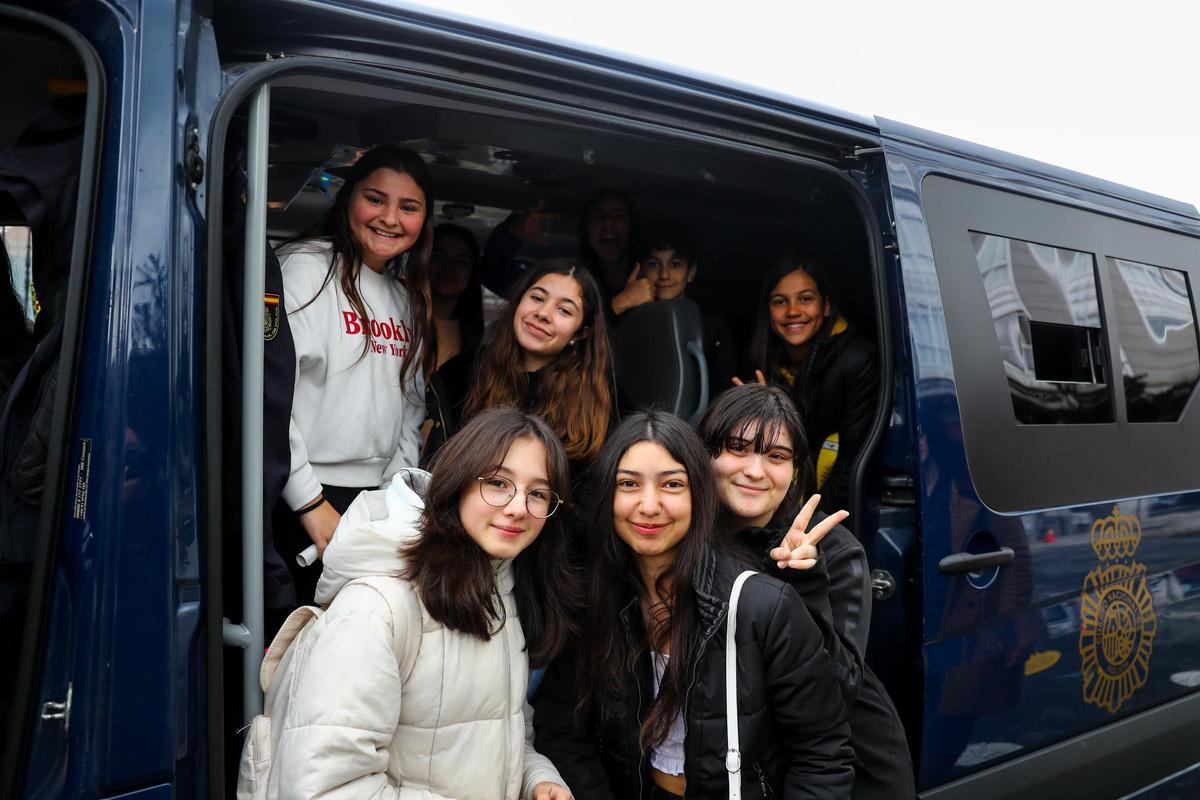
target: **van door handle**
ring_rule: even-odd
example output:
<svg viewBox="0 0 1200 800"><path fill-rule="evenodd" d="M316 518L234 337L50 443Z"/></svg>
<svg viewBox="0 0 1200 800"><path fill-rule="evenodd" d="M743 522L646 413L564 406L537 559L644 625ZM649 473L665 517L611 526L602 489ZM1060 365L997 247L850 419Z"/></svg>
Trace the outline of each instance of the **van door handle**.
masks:
<svg viewBox="0 0 1200 800"><path fill-rule="evenodd" d="M1008 547L1002 547L997 550L977 554L969 553L958 553L947 556L940 560L938 564L938 569L941 574L950 575L961 575L982 570L991 567L1001 567L1006 565L1014 559L1015 553L1013 549Z"/></svg>

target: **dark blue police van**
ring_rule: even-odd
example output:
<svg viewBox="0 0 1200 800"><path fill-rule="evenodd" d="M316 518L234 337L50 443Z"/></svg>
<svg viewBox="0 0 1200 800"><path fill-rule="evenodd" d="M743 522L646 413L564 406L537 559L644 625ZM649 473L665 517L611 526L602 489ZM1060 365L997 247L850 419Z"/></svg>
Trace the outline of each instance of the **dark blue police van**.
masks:
<svg viewBox="0 0 1200 800"><path fill-rule="evenodd" d="M799 240L827 255L846 314L878 340L882 388L869 444L855 465L850 525L870 549L874 610L869 656L901 712L925 798L1147 796L1144 788L1185 780L1200 756L1200 414L1197 404L1200 217L1194 207L883 119L857 116L485 25L364 0L0 0L0 219L21 317L5 327L0 560L5 724L0 796L150 798L224 796L244 721L258 708L257 663L262 650L263 428L279 421L263 403L278 376L269 369L273 318L263 265L267 242L303 231L329 203L339 163L362 146L395 140L422 152L434 172L438 213L484 235L511 212L542 204L562 215L546 247L569 253L582 198L599 186L624 189L644 212L688 219L707 247L693 296L745 331L761 276L777 248Z"/></svg>

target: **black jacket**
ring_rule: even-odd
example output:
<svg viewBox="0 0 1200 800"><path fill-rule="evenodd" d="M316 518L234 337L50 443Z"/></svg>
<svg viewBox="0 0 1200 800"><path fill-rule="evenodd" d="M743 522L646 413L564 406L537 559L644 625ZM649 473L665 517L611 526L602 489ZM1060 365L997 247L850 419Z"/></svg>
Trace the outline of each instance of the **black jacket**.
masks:
<svg viewBox="0 0 1200 800"><path fill-rule="evenodd" d="M848 798L853 778L845 705L819 632L806 607L793 590L777 579L757 574L744 585L738 615L738 704L743 795L748 800L767 797L804 798ZM629 675L629 688L638 693L637 712L596 724L576 716L575 661L569 653L553 662L539 691L534 722L538 750L552 759L577 800L628 800L647 797L651 786L648 756L637 746L641 711L652 704L650 654L643 651ZM729 592L741 566L725 553L712 553L706 558L695 583L701 630L685 706L685 775L688 798L727 798L724 641ZM644 640L635 598L620 615L629 644Z"/></svg>
<svg viewBox="0 0 1200 800"><path fill-rule="evenodd" d="M472 382L475 378L479 349L461 351L445 361L431 376L426 387L426 398L427 416L432 422L420 459L422 468L428 468L434 455L461 427L463 407Z"/></svg>
<svg viewBox="0 0 1200 800"><path fill-rule="evenodd" d="M864 445L874 418L879 395L879 383L877 353L873 343L857 333L853 326L840 317L828 332L818 338L804 367L803 375L798 377L792 389L793 398L802 414L814 469L823 445L832 434L838 433L837 457L831 472L819 489L822 495L821 510L829 512L848 507L851 466Z"/></svg>
<svg viewBox="0 0 1200 800"><path fill-rule="evenodd" d="M880 680L864 661L870 625L872 599L869 568L863 547L849 530L839 524L822 540L818 564L810 570L777 569L768 558L764 558L763 569L788 582L802 598L823 629L832 630L835 636L824 644L840 673L850 673L857 679L849 703L850 742L855 754L852 800L910 800L916 796L913 767L905 733L897 711ZM780 544L788 528L749 529L737 534L742 544L753 552L764 554ZM818 523L826 516L818 511L811 522Z"/></svg>

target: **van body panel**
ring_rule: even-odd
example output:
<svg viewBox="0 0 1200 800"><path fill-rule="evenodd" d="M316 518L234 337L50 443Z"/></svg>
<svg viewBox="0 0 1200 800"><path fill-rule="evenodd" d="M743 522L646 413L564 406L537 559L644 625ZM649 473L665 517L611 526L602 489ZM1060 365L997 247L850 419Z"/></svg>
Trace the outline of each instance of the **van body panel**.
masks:
<svg viewBox="0 0 1200 800"><path fill-rule="evenodd" d="M1088 252L1100 285L1095 299L1115 341L1106 263L1114 255L1189 273L1200 264L1193 216L1166 210L1153 196L1100 194L1114 187L1062 186L1067 176L1021 173L1022 162L995 163L996 153L953 153L943 138L931 150L908 134L898 141L883 134L902 268L906 325L913 366L918 465L917 496L921 538L923 704L919 784L926 790L1008 761L1015 775L1027 761L1071 737L1095 735L1192 692L1200 655L1190 618L1197 608L1192 588L1200 526L1191 510L1199 503L1193 458L1181 452L1195 411L1195 389L1176 423L1132 423L1125 421L1122 382L1110 378L1115 418L1110 424L1016 425L1004 368L976 259L968 246L949 251L938 242L980 230ZM943 573L938 567L948 555L996 551L1011 548L1011 562L967 575ZM1131 789L1155 772L1126 758L1112 758L1093 769L1116 775ZM985 200L1013 206L1005 219L980 209ZM1053 226L1058 214L1082 221L1082 235L1066 224ZM1120 363L1119 342L1105 341L1111 363ZM939 198L950 175L963 192ZM1003 198L988 196L988 186L1004 186ZM1118 430L1125 446L1108 443Z"/></svg>
<svg viewBox="0 0 1200 800"><path fill-rule="evenodd" d="M87 39L100 59L105 85L88 88L104 96L95 198L85 198L92 220L75 391L68 422L69 501L62 507L45 679L35 710L23 796L105 796L163 782L164 776L185 775L188 796L201 791L191 778L202 755L204 725L195 688L203 673L196 648L199 635L198 468L197 309L201 307L196 278L198 219L182 167L183 131L190 112L182 90L181 51L198 32L190 3L116 2L104 4L34 4ZM66 720L41 714L45 702L60 702L64 682L71 697Z"/></svg>

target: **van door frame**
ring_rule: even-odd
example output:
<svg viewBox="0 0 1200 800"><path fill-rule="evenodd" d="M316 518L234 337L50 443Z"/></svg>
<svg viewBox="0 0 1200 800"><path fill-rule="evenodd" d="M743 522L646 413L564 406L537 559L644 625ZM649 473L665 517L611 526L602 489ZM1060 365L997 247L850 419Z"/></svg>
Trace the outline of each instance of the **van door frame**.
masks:
<svg viewBox="0 0 1200 800"><path fill-rule="evenodd" d="M348 62L332 63L327 58L292 56L247 67L234 73L215 111L208 136L207 259L205 295L207 299L205 388L206 422L205 470L207 522L206 562L211 565L222 565L221 498L221 454L223 446L220 389L222 377L220 346L222 267L224 144L233 115L261 85L280 78L301 75L319 75L362 84L394 87L427 95L531 114L551 122L602 126L646 138L687 143L772 160L790 166L821 171L844 185L866 227L881 375L879 400L871 438L856 464L851 497L861 506L860 486L870 454L881 438L892 407L891 323L885 271L886 265L882 223L865 190L847 174L847 170L796 152L775 150L701 131L640 120L635 112L620 118L608 111L583 111L540 97L516 96L505 90L477 84L465 85L425 74ZM219 765L224 739L222 601L224 589L219 569L208 569L206 578L209 686L207 690L210 731L210 758ZM769 109L794 124L836 130L845 138L848 129L801 118L801 110ZM602 81L650 81L646 77L608 70ZM651 81L656 89L688 92L689 88L671 87L660 81ZM857 134L865 147L879 146L879 141L866 134ZM737 104L737 98L718 97L710 90L704 98ZM522 52L524 59L536 57Z"/></svg>
<svg viewBox="0 0 1200 800"><path fill-rule="evenodd" d="M0 18L13 18L60 36L75 49L85 71L87 86L86 108L72 252L65 305L63 335L50 434L47 444L46 480L43 488L38 537L30 580L30 602L21 639L20 651L28 656L19 665L5 738L8 744L0 761L0 796L19 796L34 724L32 710L40 696L39 692L50 611L52 578L57 565L63 501L67 494L69 456L68 435L75 398L77 363L82 341L84 299L88 289L88 263L92 250L91 233L97 187L98 162L102 144L101 112L105 105L106 88L100 56L84 36L65 23L46 14L0 4Z"/></svg>

